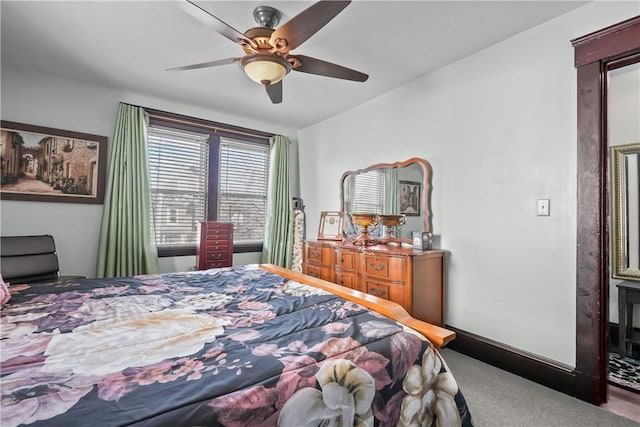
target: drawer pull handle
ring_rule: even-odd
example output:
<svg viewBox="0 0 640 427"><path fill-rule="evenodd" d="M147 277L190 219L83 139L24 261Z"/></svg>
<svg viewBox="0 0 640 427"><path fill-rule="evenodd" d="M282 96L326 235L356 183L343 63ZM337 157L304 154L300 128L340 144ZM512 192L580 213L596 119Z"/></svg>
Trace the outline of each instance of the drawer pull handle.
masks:
<svg viewBox="0 0 640 427"><path fill-rule="evenodd" d="M381 271L385 270L385 264L379 264L376 268L376 264L374 263L370 263L369 266L371 270L376 271Z"/></svg>
<svg viewBox="0 0 640 427"><path fill-rule="evenodd" d="M375 296L379 296L380 297L385 295L385 290L382 289L370 288L369 293Z"/></svg>

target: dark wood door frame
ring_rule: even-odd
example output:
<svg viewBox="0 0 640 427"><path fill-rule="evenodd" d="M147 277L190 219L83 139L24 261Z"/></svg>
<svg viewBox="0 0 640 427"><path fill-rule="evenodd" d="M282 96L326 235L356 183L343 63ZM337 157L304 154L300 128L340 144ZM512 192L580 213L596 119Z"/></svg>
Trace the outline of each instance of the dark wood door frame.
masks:
<svg viewBox="0 0 640 427"><path fill-rule="evenodd" d="M609 262L608 208L607 115L607 72L611 65L640 52L640 15L620 23L573 40L578 89L577 94L577 260L576 283L576 397L598 405L607 401L608 351L608 306Z"/></svg>

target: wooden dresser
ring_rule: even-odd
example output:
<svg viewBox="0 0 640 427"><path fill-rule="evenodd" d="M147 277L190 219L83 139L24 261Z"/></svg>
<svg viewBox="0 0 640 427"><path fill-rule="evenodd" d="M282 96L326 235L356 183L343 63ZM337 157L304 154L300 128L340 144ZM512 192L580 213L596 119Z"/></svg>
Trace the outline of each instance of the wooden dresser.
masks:
<svg viewBox="0 0 640 427"><path fill-rule="evenodd" d="M232 266L233 260L233 224L229 222L221 222L207 221L200 223L200 239L197 247L198 269L202 270L206 269Z"/></svg>
<svg viewBox="0 0 640 427"><path fill-rule="evenodd" d="M362 247L336 241L306 241L304 248L303 273L345 286L360 291L396 302L404 307L411 316L439 326L444 326L444 251L440 250L422 251L411 248L388 245L377 245Z"/></svg>

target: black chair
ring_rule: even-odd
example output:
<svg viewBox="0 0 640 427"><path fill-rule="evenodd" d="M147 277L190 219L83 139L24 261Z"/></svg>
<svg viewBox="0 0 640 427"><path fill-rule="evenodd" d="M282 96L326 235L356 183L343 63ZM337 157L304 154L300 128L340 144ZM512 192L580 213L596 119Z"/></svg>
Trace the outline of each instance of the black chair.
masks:
<svg viewBox="0 0 640 427"><path fill-rule="evenodd" d="M4 281L10 283L27 283L48 282L72 279L84 278L84 276L60 276L58 258L56 252L54 238L50 235L37 235L33 236L0 236L0 272Z"/></svg>

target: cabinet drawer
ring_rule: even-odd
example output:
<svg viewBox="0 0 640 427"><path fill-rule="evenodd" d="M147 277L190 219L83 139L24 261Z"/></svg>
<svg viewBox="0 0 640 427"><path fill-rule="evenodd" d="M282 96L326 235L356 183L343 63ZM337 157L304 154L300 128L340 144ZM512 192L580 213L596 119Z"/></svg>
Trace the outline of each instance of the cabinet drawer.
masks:
<svg viewBox="0 0 640 427"><path fill-rule="evenodd" d="M385 299L389 299L389 285L383 283L372 281L367 281L366 293L377 297Z"/></svg>
<svg viewBox="0 0 640 427"><path fill-rule="evenodd" d="M355 274L351 273L346 273L338 271L336 271L336 283L343 286L353 289L355 284L356 278Z"/></svg>
<svg viewBox="0 0 640 427"><path fill-rule="evenodd" d="M213 251L205 253L205 257L206 261L228 261L229 252L227 251Z"/></svg>
<svg viewBox="0 0 640 427"><path fill-rule="evenodd" d="M354 270L355 266L355 259L356 254L352 251L349 251L337 249L336 252L336 265L341 268L345 270Z"/></svg>
<svg viewBox="0 0 640 427"><path fill-rule="evenodd" d="M310 245L306 244L305 247L305 256L306 260L314 262L320 264L328 266L332 264L332 259L333 249L329 247Z"/></svg>
<svg viewBox="0 0 640 427"><path fill-rule="evenodd" d="M225 260L217 260L213 261L206 261L204 264L204 269L210 269L214 268L227 267L232 266L230 265L232 264Z"/></svg>
<svg viewBox="0 0 640 427"><path fill-rule="evenodd" d="M216 239L208 240L204 242L204 247L206 251L225 250L226 250L232 245L231 241L227 238L223 239Z"/></svg>
<svg viewBox="0 0 640 427"><path fill-rule="evenodd" d="M384 256L380 256L373 253L363 254L361 261L361 273L367 275L394 281L405 282L405 274L409 274L407 265L407 261L405 257Z"/></svg>
<svg viewBox="0 0 640 427"><path fill-rule="evenodd" d="M332 270L328 268L324 267L320 267L313 265L308 264L304 263L304 274L310 275L310 276L318 278L329 281L332 281Z"/></svg>
<svg viewBox="0 0 640 427"><path fill-rule="evenodd" d="M410 302L410 295L407 294L408 288L403 283L391 282L365 277L360 277L360 285L367 294L374 295L378 297L390 300L399 304L409 312L411 311Z"/></svg>

